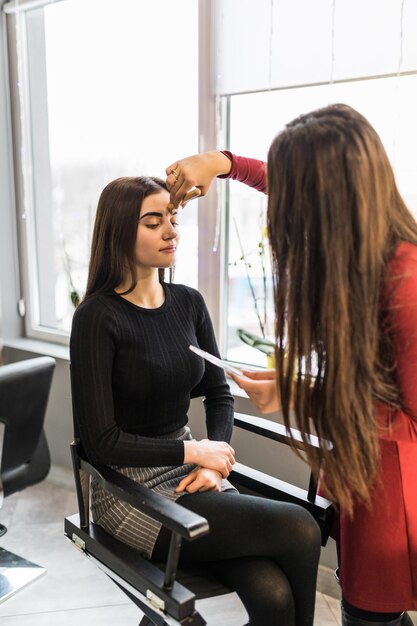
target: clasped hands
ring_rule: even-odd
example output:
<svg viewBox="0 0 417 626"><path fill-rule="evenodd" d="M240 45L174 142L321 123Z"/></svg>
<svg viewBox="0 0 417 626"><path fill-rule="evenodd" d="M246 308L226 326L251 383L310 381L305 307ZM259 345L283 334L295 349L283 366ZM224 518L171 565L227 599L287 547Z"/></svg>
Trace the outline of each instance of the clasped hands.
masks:
<svg viewBox="0 0 417 626"><path fill-rule="evenodd" d="M198 441L194 440L188 441L184 441L184 464L192 463L198 466L181 480L176 490L178 492L186 491L190 493L209 491L220 491L222 478L227 478L233 468L235 461L235 451L229 444L223 441L215 441L207 439Z"/></svg>
<svg viewBox="0 0 417 626"><path fill-rule="evenodd" d="M228 443L204 439L200 441L184 441L184 464L192 463L198 466L181 480L176 490L178 492L186 491L190 493L209 491L221 491L221 478L227 478L235 463L235 451ZM248 395L252 402L264 413L269 413L281 409L277 390L275 369L269 369L255 372L244 369L242 376L229 375Z"/></svg>
<svg viewBox="0 0 417 626"><path fill-rule="evenodd" d="M181 480L175 491L178 493L185 492L192 493L212 491L219 492L221 489L222 474L218 471L203 467L197 467Z"/></svg>

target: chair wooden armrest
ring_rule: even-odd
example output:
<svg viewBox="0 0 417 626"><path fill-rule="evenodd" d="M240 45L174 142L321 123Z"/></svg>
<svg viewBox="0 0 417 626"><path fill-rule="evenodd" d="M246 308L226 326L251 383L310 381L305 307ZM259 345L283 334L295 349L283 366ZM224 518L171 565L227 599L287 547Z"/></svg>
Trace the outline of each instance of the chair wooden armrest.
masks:
<svg viewBox="0 0 417 626"><path fill-rule="evenodd" d="M175 532L187 540L193 540L209 533L209 526L207 520L201 516L184 508L179 504L164 497L126 477L110 467L99 465L94 465L81 458L79 466L97 480L101 487L116 497L126 502L155 520L161 523L170 530Z"/></svg>
<svg viewBox="0 0 417 626"><path fill-rule="evenodd" d="M289 445L292 437L296 447L304 450L306 446L317 447L326 447L331 450L333 446L331 442L327 440L322 441L315 435L308 436L306 445L303 440L302 434L298 429L291 428L290 433L284 425L265 418L249 415L239 413L235 413L234 418L234 426L241 428L247 431L251 432L287 445Z"/></svg>

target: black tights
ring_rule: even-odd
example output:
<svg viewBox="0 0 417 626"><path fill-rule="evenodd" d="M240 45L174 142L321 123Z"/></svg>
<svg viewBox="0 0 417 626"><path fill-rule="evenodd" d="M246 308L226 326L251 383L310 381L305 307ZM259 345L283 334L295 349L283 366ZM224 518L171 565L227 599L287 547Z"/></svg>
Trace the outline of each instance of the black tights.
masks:
<svg viewBox="0 0 417 626"><path fill-rule="evenodd" d="M180 500L182 506L208 519L211 533L195 541L182 543L181 562L210 562L218 577L228 586L236 591L248 612L250 626L313 626L317 570L320 548L320 531L315 521L308 512L297 506L233 492L185 494ZM168 551L170 532L163 528L154 547L153 556L157 561L165 559Z"/></svg>

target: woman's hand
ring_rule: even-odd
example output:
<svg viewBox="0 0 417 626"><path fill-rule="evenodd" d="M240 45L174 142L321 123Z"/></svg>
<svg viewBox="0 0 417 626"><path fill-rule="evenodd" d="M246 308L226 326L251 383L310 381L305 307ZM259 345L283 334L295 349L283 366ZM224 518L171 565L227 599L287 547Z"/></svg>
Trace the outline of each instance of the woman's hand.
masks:
<svg viewBox="0 0 417 626"><path fill-rule="evenodd" d="M265 369L267 370L257 371L242 370L243 376L236 376L228 372L228 374L236 383L239 387L245 391L252 402L262 413L267 414L281 409L277 386L275 369Z"/></svg>
<svg viewBox="0 0 417 626"><path fill-rule="evenodd" d="M203 467L198 467L192 471L184 478L181 481L176 489L177 493L186 491L189 493L212 491L221 492L221 486L222 476L220 472Z"/></svg>
<svg viewBox="0 0 417 626"><path fill-rule="evenodd" d="M184 441L184 464L190 463L217 471L225 478L229 475L235 462L235 451L228 443L219 441L213 441L208 439L204 439L199 441Z"/></svg>
<svg viewBox="0 0 417 626"><path fill-rule="evenodd" d="M201 190L201 195L206 195L214 178L220 175L229 173L232 165L230 159L220 151L212 151L191 156L177 161L166 168L167 177L166 181L170 191L170 201L172 208L176 208L180 205L185 206L183 200L186 194L195 187Z"/></svg>

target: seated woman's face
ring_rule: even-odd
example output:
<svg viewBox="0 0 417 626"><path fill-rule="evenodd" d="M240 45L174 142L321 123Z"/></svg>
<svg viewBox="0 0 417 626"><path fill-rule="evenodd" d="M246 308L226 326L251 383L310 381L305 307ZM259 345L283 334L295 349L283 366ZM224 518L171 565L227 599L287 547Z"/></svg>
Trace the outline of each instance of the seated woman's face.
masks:
<svg viewBox="0 0 417 626"><path fill-rule="evenodd" d="M167 208L170 199L168 191L162 190L160 193L153 194L145 198L141 207L137 232L136 243L136 257L138 265L147 268L168 268L174 265L175 261L176 249L179 239L179 235L177 231L177 211L169 212Z"/></svg>

